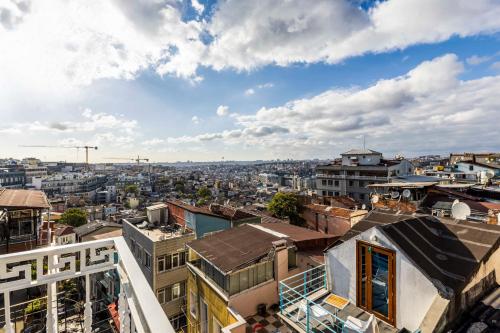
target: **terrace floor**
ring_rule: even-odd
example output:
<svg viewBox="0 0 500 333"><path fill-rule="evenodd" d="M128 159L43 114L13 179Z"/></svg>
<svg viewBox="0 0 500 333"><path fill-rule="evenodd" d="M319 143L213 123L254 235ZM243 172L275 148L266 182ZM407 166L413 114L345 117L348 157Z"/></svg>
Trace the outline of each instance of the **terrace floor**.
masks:
<svg viewBox="0 0 500 333"><path fill-rule="evenodd" d="M288 315L279 315L280 318L296 330L304 332L305 323L306 319L304 313L298 314L298 305L294 304L286 309ZM337 311L339 312L335 315L344 322L348 316L351 316L363 320L367 320L369 318L370 314L351 303L349 303L343 310ZM311 326L310 330L315 333L329 333L341 331L340 327L332 325L333 321L324 320L322 321L325 325L313 321L309 322ZM336 309L323 301L330 295L324 288L316 293L317 297L311 297L310 299L331 313L335 313ZM380 333L397 333L398 329L378 319L377 320Z"/></svg>
<svg viewBox="0 0 500 333"><path fill-rule="evenodd" d="M281 333L293 333L294 331L284 324L278 313L277 313L271 309L268 309L264 316L256 315L246 318L247 325L246 328L246 333L274 333L272 332Z"/></svg>

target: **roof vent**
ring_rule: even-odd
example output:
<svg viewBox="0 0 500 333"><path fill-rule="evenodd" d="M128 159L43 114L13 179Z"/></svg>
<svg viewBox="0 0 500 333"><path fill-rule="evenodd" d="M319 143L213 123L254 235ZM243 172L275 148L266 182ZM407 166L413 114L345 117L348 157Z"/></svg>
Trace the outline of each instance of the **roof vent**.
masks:
<svg viewBox="0 0 500 333"><path fill-rule="evenodd" d="M284 239L280 239L282 240L273 241L272 244L275 250L280 250L286 248L287 244L287 241Z"/></svg>

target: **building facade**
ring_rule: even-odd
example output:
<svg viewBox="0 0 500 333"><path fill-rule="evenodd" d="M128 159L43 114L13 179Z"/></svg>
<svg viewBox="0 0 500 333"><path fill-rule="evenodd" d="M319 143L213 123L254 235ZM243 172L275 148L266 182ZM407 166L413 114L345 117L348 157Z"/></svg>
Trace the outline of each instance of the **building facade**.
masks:
<svg viewBox="0 0 500 333"><path fill-rule="evenodd" d="M318 195L323 196L339 196L346 195L362 203L366 204L370 202L370 191L367 187L367 185L378 183L386 183L399 176L411 175L414 171L413 165L408 161L404 159L396 160L384 160L381 153L369 149L357 150L353 150L341 154L341 158L330 164L317 166L316 169L316 186Z"/></svg>

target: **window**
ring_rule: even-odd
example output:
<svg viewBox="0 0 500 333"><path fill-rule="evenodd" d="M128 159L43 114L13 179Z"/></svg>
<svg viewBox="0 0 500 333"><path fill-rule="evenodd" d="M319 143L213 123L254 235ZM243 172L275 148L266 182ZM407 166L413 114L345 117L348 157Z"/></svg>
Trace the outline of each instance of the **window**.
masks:
<svg viewBox="0 0 500 333"><path fill-rule="evenodd" d="M180 267L184 266L186 262L185 263L186 257L186 251L181 251L176 253L164 255L157 258L158 264L158 272L162 272Z"/></svg>
<svg viewBox="0 0 500 333"><path fill-rule="evenodd" d="M326 186L327 185L327 181L323 179L322 181L322 185Z"/></svg>
<svg viewBox="0 0 500 333"><path fill-rule="evenodd" d="M144 258L143 262L145 266L149 269L151 269L151 255L146 251L144 251Z"/></svg>
<svg viewBox="0 0 500 333"><path fill-rule="evenodd" d="M158 272L162 272L165 271L165 256L160 256L160 258L159 256L157 260L158 262L158 267L157 265Z"/></svg>
<svg viewBox="0 0 500 333"><path fill-rule="evenodd" d="M135 256L138 262L142 263L142 254L143 250L142 246L141 246L138 244L137 243Z"/></svg>
<svg viewBox="0 0 500 333"><path fill-rule="evenodd" d="M269 261L257 264L245 269L239 271L230 275L229 284L229 294L233 295L267 281L273 279L274 275L273 261Z"/></svg>
<svg viewBox="0 0 500 333"><path fill-rule="evenodd" d="M323 190L322 193L323 196L326 196L327 195L327 191Z"/></svg>
<svg viewBox="0 0 500 333"><path fill-rule="evenodd" d="M354 186L354 181L350 180L349 182L349 186L352 187Z"/></svg>
<svg viewBox="0 0 500 333"><path fill-rule="evenodd" d="M333 196L333 192L332 191L328 191L328 196Z"/></svg>
<svg viewBox="0 0 500 333"><path fill-rule="evenodd" d="M339 186L339 182L337 179L334 183L334 186L338 187Z"/></svg>
<svg viewBox="0 0 500 333"><path fill-rule="evenodd" d="M222 324L217 320L215 316L213 316L213 333L221 333L222 331Z"/></svg>
<svg viewBox="0 0 500 333"><path fill-rule="evenodd" d="M359 199L361 200L365 200L365 194L364 193L360 193L359 195Z"/></svg>
<svg viewBox="0 0 500 333"><path fill-rule="evenodd" d="M176 332L180 331L183 328L187 325L187 320L185 315L183 314L179 314L169 318L169 320L173 327Z"/></svg>
<svg viewBox="0 0 500 333"><path fill-rule="evenodd" d="M474 166L473 165L469 165L469 170L472 171L474 170Z"/></svg>
<svg viewBox="0 0 500 333"><path fill-rule="evenodd" d="M332 180L328 180L328 186L332 186L333 185L333 181Z"/></svg>
<svg viewBox="0 0 500 333"><path fill-rule="evenodd" d="M181 281L181 282L176 283L163 288L158 289L157 296L158 294L158 300L160 304L164 304L177 299L181 298L185 296L185 281Z"/></svg>
<svg viewBox="0 0 500 333"><path fill-rule="evenodd" d="M191 291L190 293L189 308L190 313L192 317L197 318L197 295L193 292Z"/></svg>

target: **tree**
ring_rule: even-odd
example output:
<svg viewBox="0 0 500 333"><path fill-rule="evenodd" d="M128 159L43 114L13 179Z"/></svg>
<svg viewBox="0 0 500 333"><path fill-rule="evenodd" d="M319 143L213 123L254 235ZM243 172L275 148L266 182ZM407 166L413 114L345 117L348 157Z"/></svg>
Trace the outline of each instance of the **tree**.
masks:
<svg viewBox="0 0 500 333"><path fill-rule="evenodd" d="M67 210L61 215L61 217L60 222L74 227L78 227L87 223L87 213L83 210L76 208L71 208Z"/></svg>
<svg viewBox="0 0 500 333"><path fill-rule="evenodd" d="M206 187L200 187L197 192L197 196L202 199L206 199L211 197L212 194L210 190Z"/></svg>
<svg viewBox="0 0 500 333"><path fill-rule="evenodd" d="M297 197L292 193L287 193L279 192L275 194L268 205L268 209L274 216L283 219L288 217L293 224L299 224L299 220L298 211L299 203Z"/></svg>
<svg viewBox="0 0 500 333"><path fill-rule="evenodd" d="M139 193L139 189L137 185L131 184L133 185L130 185L126 186L125 191L126 194L131 193L136 195L136 197Z"/></svg>
<svg viewBox="0 0 500 333"><path fill-rule="evenodd" d="M180 182L179 182L175 184L175 191L180 192L184 192L185 188L184 187L184 183Z"/></svg>

